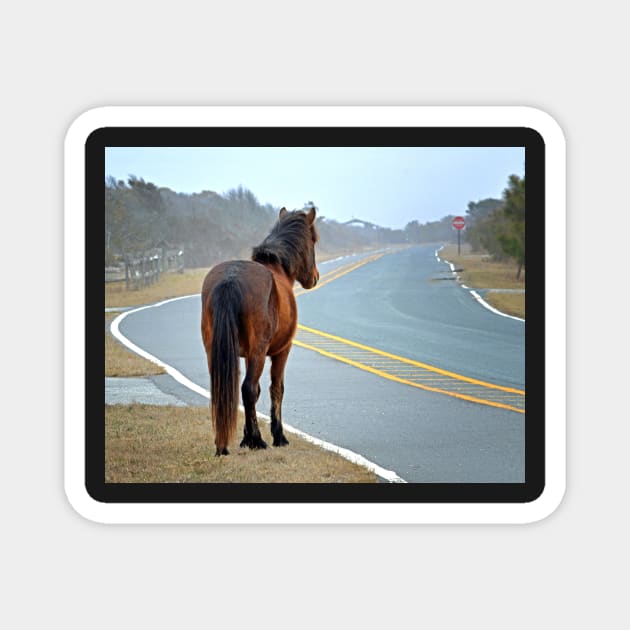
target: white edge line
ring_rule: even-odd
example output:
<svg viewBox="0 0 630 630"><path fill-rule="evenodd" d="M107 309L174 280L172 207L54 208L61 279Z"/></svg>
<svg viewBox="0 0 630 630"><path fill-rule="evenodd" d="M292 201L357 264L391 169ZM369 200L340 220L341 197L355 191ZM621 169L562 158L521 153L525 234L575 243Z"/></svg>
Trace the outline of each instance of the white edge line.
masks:
<svg viewBox="0 0 630 630"><path fill-rule="evenodd" d="M126 311L117 316L110 324L110 329L115 338L132 351L147 360L165 369L167 373L179 383L210 400L210 392L194 383L174 368L144 350L132 342L120 332L119 324L126 316L146 309L160 306L174 301L198 296L198 293L166 300ZM310 435L283 422L284 429L289 432L299 436L306 441L323 449L332 452L357 465L364 467L380 477L391 483L408 483L392 471L385 469L348 449L343 448ZM257 412L257 417L266 422L270 422L271 418L263 413ZM239 410L244 411L243 405L239 405Z"/></svg>
<svg viewBox="0 0 630 630"><path fill-rule="evenodd" d="M468 289L472 296L483 306L492 312L498 315L509 318L519 321L524 322L525 320L521 318L515 316L509 315L498 310L493 307L485 301L483 299L475 290Z"/></svg>
<svg viewBox="0 0 630 630"><path fill-rule="evenodd" d="M178 382L193 391L209 399L209 392L188 379L177 370L144 350L132 342L121 333L119 327L120 322L129 314L138 312L146 309L155 307L178 300L192 297L196 297L196 294L166 300L150 305L139 307L122 313L115 318L110 325L110 329L113 335L124 345L135 353L155 364L164 368L167 373Z"/></svg>
<svg viewBox="0 0 630 630"><path fill-rule="evenodd" d="M476 300L483 306L492 312L503 317L509 318L521 322L525 322L525 319L510 315L502 312L496 309L489 304L475 291L471 289L464 284L460 283L461 287L469 291L475 300ZM451 272L455 274L455 268L453 264L446 260L442 261L450 266ZM459 275L455 277L459 279ZM438 249L436 252L436 258L437 254ZM438 257L438 261L440 260Z"/></svg>
<svg viewBox="0 0 630 630"><path fill-rule="evenodd" d="M434 253L438 263L441 262L442 262L440 257L439 256L439 252L446 247L442 244Z"/></svg>

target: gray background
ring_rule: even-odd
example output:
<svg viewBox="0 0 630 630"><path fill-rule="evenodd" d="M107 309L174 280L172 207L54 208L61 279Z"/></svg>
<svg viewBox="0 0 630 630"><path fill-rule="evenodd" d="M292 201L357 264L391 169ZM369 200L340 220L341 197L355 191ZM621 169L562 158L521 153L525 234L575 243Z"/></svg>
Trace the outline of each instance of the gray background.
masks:
<svg viewBox="0 0 630 630"><path fill-rule="evenodd" d="M586 626L621 627L625 612L628 519L625 513L628 414L623 396L626 373L625 261L628 151L627 40L625 15L617 2L603 1L596 5L534 2L404 3L317 2L303 5L269 0L263 3L171 4L112 2L98 5L75 2L9 4L3 12L2 160L4 243L2 470L2 625L13 629L61 625L71 628L226 626L246 621L253 627L394 626L521 628L566 626L581 621ZM550 518L528 526L301 527L103 526L87 522L74 513L63 494L62 305L63 140L67 127L81 112L96 106L118 104L286 104L531 105L551 113L564 129L568 144L568 486L564 502Z"/></svg>

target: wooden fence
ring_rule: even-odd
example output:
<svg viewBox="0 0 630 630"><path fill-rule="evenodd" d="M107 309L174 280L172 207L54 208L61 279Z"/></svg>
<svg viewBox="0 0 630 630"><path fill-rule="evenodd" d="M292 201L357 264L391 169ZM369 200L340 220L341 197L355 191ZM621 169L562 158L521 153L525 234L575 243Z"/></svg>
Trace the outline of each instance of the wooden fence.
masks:
<svg viewBox="0 0 630 630"><path fill-rule="evenodd" d="M125 282L126 290L137 290L151 285L158 281L162 273L176 272L180 273L184 272L183 251L179 250L169 250L157 248L140 254L127 254L123 256L123 262L116 267L105 267L105 282Z"/></svg>

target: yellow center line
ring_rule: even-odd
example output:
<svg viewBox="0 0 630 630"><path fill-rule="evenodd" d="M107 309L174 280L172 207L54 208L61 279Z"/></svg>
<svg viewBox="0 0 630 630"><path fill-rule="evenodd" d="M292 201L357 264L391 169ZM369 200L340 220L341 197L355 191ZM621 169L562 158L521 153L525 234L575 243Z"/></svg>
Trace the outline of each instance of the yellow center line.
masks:
<svg viewBox="0 0 630 630"><path fill-rule="evenodd" d="M385 254L379 253L364 259L356 263L352 263L329 272L320 278L320 280L316 286L308 291L310 293L319 289L331 282L363 266L380 258ZM298 296L303 294L307 291L301 287L297 287L294 291L295 295Z"/></svg>
<svg viewBox="0 0 630 630"><path fill-rule="evenodd" d="M368 346L340 337L298 324L298 329L323 337L334 340L340 343L349 345L371 353L390 358L395 361L415 366L431 372L439 374L462 381L489 388L492 388L507 392L524 395L525 391L489 383L468 377L423 363L404 357L399 356Z"/></svg>
<svg viewBox="0 0 630 630"><path fill-rule="evenodd" d="M322 355L353 366L392 381L407 385L428 391L442 394L472 402L505 409L522 413L524 413L524 409L503 403L485 399L465 394L452 390L446 390L430 386L399 377L391 373L383 371L353 360L341 355L327 351L299 340L295 339L294 344L300 347L314 351Z"/></svg>

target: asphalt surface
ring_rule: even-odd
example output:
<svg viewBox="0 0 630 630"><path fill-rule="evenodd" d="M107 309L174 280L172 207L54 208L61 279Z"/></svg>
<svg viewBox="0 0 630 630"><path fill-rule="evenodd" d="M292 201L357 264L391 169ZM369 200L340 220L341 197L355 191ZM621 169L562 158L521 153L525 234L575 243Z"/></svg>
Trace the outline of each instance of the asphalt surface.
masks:
<svg viewBox="0 0 630 630"><path fill-rule="evenodd" d="M399 355L476 378L507 386L524 387L524 323L495 315L483 307L455 282L448 266L435 257L435 246L422 246L387 255L329 284L320 291L307 292L299 297L299 323Z"/></svg>
<svg viewBox="0 0 630 630"><path fill-rule="evenodd" d="M461 400L394 382L295 345L291 352L285 374L284 421L306 433L351 450L396 473L408 482L524 482L524 414ZM435 257L435 247L422 246L387 254L319 288L298 296L299 323L398 355L492 383L524 389L524 323L496 315L483 307L453 280L447 266ZM193 296L128 314L120 323L120 332L134 343L171 366L202 388L209 389L206 361L200 335L200 296ZM189 404L207 405L207 399L162 376L155 386ZM266 370L261 383L262 393L256 409L269 414L268 375ZM348 258L319 264L321 276L352 261Z"/></svg>

